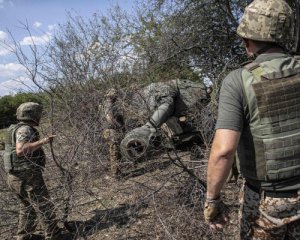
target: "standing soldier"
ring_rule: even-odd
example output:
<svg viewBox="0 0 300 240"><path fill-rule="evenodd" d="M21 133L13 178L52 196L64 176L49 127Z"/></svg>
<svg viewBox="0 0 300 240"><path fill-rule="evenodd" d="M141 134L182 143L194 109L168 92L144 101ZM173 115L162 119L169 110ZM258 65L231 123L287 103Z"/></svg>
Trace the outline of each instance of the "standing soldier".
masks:
<svg viewBox="0 0 300 240"><path fill-rule="evenodd" d="M107 91L105 96L104 103L104 111L106 123L105 124L105 128L103 132L103 137L107 140L109 147L109 152L111 167L111 173L114 177L118 178L121 176L120 165L121 154L120 153L120 142L124 133L124 121L119 104L117 91L113 87Z"/></svg>
<svg viewBox="0 0 300 240"><path fill-rule="evenodd" d="M300 117L298 109L300 105L300 59L290 55L283 45L293 37L293 15L290 6L283 0L254 0L246 9L236 33L243 39L247 55L256 57L254 61L232 72L224 79L220 94L219 111L215 135L208 164L207 177L207 197L203 216L212 228L222 228L228 220L220 193L232 166L234 154L238 150L239 167L245 182L240 195L241 208L239 213L240 221L240 239L300 239L300 125Z"/></svg>
<svg viewBox="0 0 300 240"><path fill-rule="evenodd" d="M8 186L16 195L20 202L19 221L18 225L17 238L19 240L29 239L37 226L37 212L41 215L42 223L45 228L45 239L49 240L62 239L61 230L57 225L57 221L55 218L55 208L51 200L43 178L43 170L45 166L45 155L42 146L54 140L55 135L50 135L42 139L39 138L39 133L35 127L39 125L42 112L42 108L38 103L30 102L26 102L19 106L16 112L18 123L10 126L7 133L4 157L4 164L7 175Z"/></svg>

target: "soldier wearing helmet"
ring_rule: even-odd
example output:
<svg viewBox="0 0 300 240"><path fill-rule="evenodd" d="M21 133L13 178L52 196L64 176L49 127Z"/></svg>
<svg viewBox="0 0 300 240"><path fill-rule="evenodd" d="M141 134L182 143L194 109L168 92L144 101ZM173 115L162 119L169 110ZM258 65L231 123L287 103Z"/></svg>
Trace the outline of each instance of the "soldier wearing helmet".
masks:
<svg viewBox="0 0 300 240"><path fill-rule="evenodd" d="M105 117L104 125L103 136L106 140L109 146L109 153L111 168L111 174L117 179L121 178L120 162L121 158L120 149L120 142L123 136L124 132L124 121L122 111L118 97L118 92L115 88L111 88L106 92L103 106L103 110Z"/></svg>
<svg viewBox="0 0 300 240"><path fill-rule="evenodd" d="M220 92L218 116L215 135L208 163L207 176L207 196L204 211L204 217L212 228L223 228L228 219L221 197L221 190L231 169L236 149L239 162L239 169L245 183L241 190L240 199L241 205L239 214L240 220L240 239L300 239L300 206L299 202L300 176L300 130L298 108L300 101L300 62L298 57L289 54L285 48L285 44L293 37L293 14L289 5L283 0L255 0L246 8L236 33L242 38L248 56L255 57L255 60L228 74L224 80Z"/></svg>
<svg viewBox="0 0 300 240"><path fill-rule="evenodd" d="M54 205L50 199L48 191L44 181L42 173L45 166L45 155L42 146L52 141L55 135L50 135L40 140L39 131L34 127L38 126L42 115L42 105L32 102L27 102L20 105L16 112L18 123L10 126L7 132L4 157L4 164L7 175L7 181L10 188L20 201L19 220L17 235L17 240L28 239L34 231L37 225L37 212L41 213L42 224L45 226L45 239L61 239L61 230L57 225L57 221L55 218Z"/></svg>

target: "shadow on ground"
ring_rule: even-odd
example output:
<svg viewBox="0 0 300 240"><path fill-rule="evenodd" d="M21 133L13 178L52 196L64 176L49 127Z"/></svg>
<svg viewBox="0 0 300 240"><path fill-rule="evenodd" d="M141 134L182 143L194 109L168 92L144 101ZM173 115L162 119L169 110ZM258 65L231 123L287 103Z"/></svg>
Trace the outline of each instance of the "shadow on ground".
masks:
<svg viewBox="0 0 300 240"><path fill-rule="evenodd" d="M89 236L101 230L109 228L115 226L119 228L130 225L138 219L139 214L141 210L147 207L148 205L144 203L132 205L126 205L116 208L112 209L100 210L94 210L94 216L90 219L86 221L69 221L64 223L65 227L68 231L74 235L74 240L77 237L84 237Z"/></svg>
<svg viewBox="0 0 300 240"><path fill-rule="evenodd" d="M120 177L125 180L131 178L137 177L145 174L153 172L157 170L161 170L165 169L171 165L173 161L169 160L167 161L161 162L157 162L149 163L142 167L138 168L136 166L136 169L131 171L123 172L122 173ZM137 165L138 167L138 164Z"/></svg>

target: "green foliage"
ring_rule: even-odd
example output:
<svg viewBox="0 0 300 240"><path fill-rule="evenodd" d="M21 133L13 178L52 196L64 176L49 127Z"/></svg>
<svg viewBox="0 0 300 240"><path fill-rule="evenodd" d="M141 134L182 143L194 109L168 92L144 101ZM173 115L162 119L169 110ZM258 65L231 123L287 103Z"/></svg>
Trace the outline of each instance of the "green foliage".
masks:
<svg viewBox="0 0 300 240"><path fill-rule="evenodd" d="M35 102L42 103L41 97L40 94L28 93L19 93L14 96L9 95L1 97L0 100L0 129L8 127L10 124L16 122L16 115L15 117L16 110L20 104L31 101Z"/></svg>
<svg viewBox="0 0 300 240"><path fill-rule="evenodd" d="M0 129L0 150L1 148L1 142L4 142L5 138L6 129Z"/></svg>

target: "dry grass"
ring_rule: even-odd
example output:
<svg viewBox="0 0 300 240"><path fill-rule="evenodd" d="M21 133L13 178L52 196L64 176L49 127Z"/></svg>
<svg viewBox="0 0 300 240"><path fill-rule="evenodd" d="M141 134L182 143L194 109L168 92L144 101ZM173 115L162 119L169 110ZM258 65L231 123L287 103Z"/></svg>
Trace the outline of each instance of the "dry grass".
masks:
<svg viewBox="0 0 300 240"><path fill-rule="evenodd" d="M203 195L205 191L202 184L197 179L190 175L174 164L167 155L163 154L154 158L136 165L124 164L123 169L124 174L122 179L118 180L111 177L109 173L100 175L102 169L94 169L86 179L81 175L73 181L76 188L71 197L69 214L65 224L74 235L74 239L107 240L117 240L134 239L138 240L167 239L189 240L208 239L234 239L237 235L237 214L238 204L237 200L239 183L228 183L224 192L225 201L230 207L232 220L223 232L211 232L203 220L202 213ZM11 194L5 190L4 184L1 180L1 189L4 189L0 198L0 203L10 200L10 205L1 207L1 224L0 229L1 239L11 239L16 229L17 218L15 200ZM59 176L54 178L53 173L54 167L50 165L45 173L46 182L49 187L51 196L58 207L58 216L62 219L64 207ZM206 164L203 158L198 164L196 174L201 180L205 179ZM176 152L182 161L189 162L190 158L189 152Z"/></svg>
<svg viewBox="0 0 300 240"><path fill-rule="evenodd" d="M124 239L143 239L147 240L160 239L234 239L237 234L237 197L238 185L232 182L226 186L225 197L227 203L231 206L230 210L232 213L232 221L223 232L216 232L208 231L207 226L204 222L202 215L203 197L205 190L197 179L182 171L182 169L176 166L165 156L160 157L140 164L132 169L127 169L127 175L119 181L112 178L108 175L93 180L93 186L89 186L88 193L78 195L85 196L79 199L74 196L72 210L68 219L68 225L76 234L78 238L95 240L97 239L110 240L114 239L119 240ZM185 158L189 158L188 152L179 153ZM198 172L200 178L204 177L204 172Z"/></svg>

